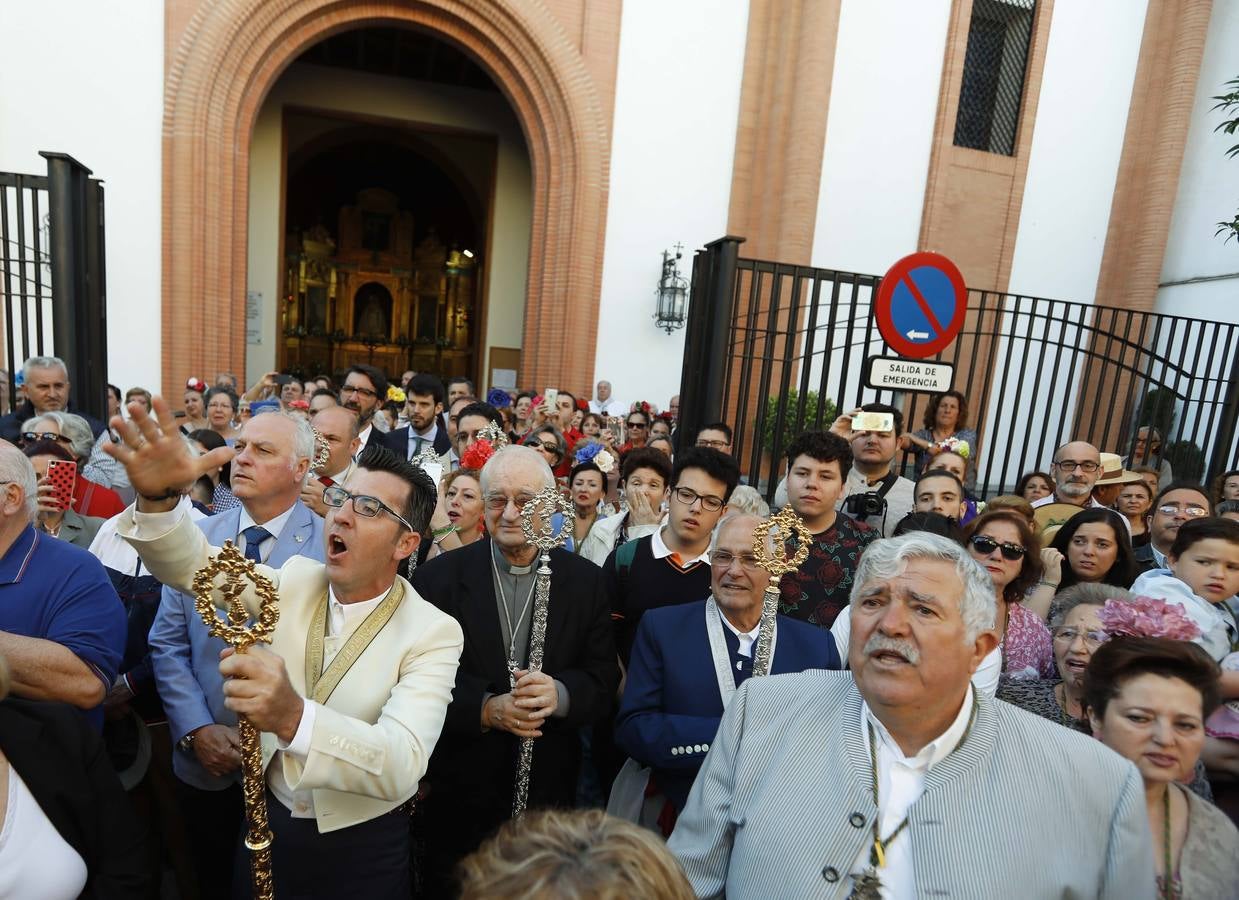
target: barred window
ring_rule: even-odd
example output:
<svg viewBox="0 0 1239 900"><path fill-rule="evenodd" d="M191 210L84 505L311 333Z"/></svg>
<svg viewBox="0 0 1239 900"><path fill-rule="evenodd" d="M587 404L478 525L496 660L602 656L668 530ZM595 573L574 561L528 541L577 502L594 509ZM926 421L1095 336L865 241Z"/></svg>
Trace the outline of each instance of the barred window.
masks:
<svg viewBox="0 0 1239 900"><path fill-rule="evenodd" d="M1013 156L1036 0L974 0L971 17L954 137L954 145Z"/></svg>

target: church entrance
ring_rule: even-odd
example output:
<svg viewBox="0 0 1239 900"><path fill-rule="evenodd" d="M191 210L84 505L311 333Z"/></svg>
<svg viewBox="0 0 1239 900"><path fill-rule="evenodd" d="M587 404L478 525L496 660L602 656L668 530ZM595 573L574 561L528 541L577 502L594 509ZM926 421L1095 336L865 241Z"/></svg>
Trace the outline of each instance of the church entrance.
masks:
<svg viewBox="0 0 1239 900"><path fill-rule="evenodd" d="M307 49L276 84L256 127L253 153L258 167L276 145L282 175L278 221L262 222L261 202L255 203L250 226L260 231L275 225L277 240L251 242L251 263L271 272L270 260L255 259L256 251L275 255L279 263L268 316L251 333L247 368L276 369L309 378L323 373L337 378L355 363L368 363L396 377L408 369L445 378L465 375L483 390L495 384L494 369L504 373L519 369L529 245L530 184L528 160L516 120L490 78L466 54L419 32L396 28L368 28L339 33ZM251 303L266 304L264 291L252 290Z"/></svg>

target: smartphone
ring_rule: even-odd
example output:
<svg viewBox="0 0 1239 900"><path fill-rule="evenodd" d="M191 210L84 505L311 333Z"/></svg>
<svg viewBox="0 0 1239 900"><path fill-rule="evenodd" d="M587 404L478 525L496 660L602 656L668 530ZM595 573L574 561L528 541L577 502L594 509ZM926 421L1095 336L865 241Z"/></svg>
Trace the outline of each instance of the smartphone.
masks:
<svg viewBox="0 0 1239 900"><path fill-rule="evenodd" d="M888 433L894 431L894 414L878 412L862 412L852 420L852 432L884 432Z"/></svg>
<svg viewBox="0 0 1239 900"><path fill-rule="evenodd" d="M76 478L77 462L53 459L48 462L47 473L48 482L54 487L55 491L53 502L63 512L71 507Z"/></svg>
<svg viewBox="0 0 1239 900"><path fill-rule="evenodd" d="M546 388L543 395L544 400L547 406L552 410L556 408L557 404L558 390L555 388Z"/></svg>
<svg viewBox="0 0 1239 900"><path fill-rule="evenodd" d="M281 386L292 383L294 379L293 376L285 374L279 374L274 378L276 385Z"/></svg>
<svg viewBox="0 0 1239 900"><path fill-rule="evenodd" d="M607 421L607 427L614 437L615 441L617 445L623 443L622 430L622 420L616 417L609 417Z"/></svg>

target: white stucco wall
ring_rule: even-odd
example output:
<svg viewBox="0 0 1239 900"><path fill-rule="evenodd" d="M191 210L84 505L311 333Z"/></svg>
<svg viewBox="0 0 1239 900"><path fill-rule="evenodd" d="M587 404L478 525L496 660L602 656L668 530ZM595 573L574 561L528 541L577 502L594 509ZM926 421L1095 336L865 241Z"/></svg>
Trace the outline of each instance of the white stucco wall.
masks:
<svg viewBox="0 0 1239 900"><path fill-rule="evenodd" d="M519 347L521 343L527 277L532 204L532 175L520 125L502 95L493 93L309 65L294 65L285 72L263 103L251 143L250 208L248 243L248 289L263 294L264 343L247 345L247 380L274 368L277 348L277 304L282 265L279 255L282 147L282 109L287 105L380 117L411 123L453 127L497 136L497 153L494 207L487 257L481 263L489 269L487 328L480 359L481 372L487 372L490 346Z"/></svg>
<svg viewBox="0 0 1239 900"><path fill-rule="evenodd" d="M950 0L928 0L900 5L897 20L893 22L891 5L863 0L846 0L842 3L830 94L823 163L811 261L813 266L880 275L900 257L917 250L951 6Z"/></svg>
<svg viewBox="0 0 1239 900"><path fill-rule="evenodd" d="M0 3L0 31L4 44L0 66L0 170L44 175L47 169L39 150L65 152L78 160L105 182L108 328L108 380L124 389L139 385L158 390L162 351L159 334L161 261L161 142L164 23L162 2L123 3L118 0L47 0Z"/></svg>
<svg viewBox="0 0 1239 900"><path fill-rule="evenodd" d="M1235 51L1239 44L1239 1L1214 3L1193 109L1167 245L1156 308L1158 312L1239 323L1239 241L1214 237L1217 222L1231 219L1239 207L1239 159L1226 158L1225 152L1239 141L1239 136L1214 132L1224 114L1211 111L1216 102L1211 97L1226 92L1225 82L1239 75L1239 61ZM1188 284L1172 284L1194 279L1212 279Z"/></svg>
<svg viewBox="0 0 1239 900"><path fill-rule="evenodd" d="M647 400L662 409L679 387L684 339L683 329L669 335L655 326L653 317L663 250L684 243L681 273L690 278L692 251L726 232L748 14L748 0L628 0L623 5L612 142L607 224L594 381L611 380L615 396L623 401ZM571 391L595 386L563 385Z"/></svg>

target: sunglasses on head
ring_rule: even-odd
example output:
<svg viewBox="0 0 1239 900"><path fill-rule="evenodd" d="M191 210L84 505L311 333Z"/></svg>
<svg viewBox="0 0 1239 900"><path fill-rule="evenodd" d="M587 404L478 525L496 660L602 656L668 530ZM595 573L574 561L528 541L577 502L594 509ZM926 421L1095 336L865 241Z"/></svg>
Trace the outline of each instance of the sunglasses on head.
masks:
<svg viewBox="0 0 1239 900"><path fill-rule="evenodd" d="M996 549L1000 549L1002 557L1010 561L1016 561L1022 559L1026 554L1026 548L1017 544L1006 542L1001 543L986 535L977 535L971 538L970 542L977 552L984 556L989 556Z"/></svg>

